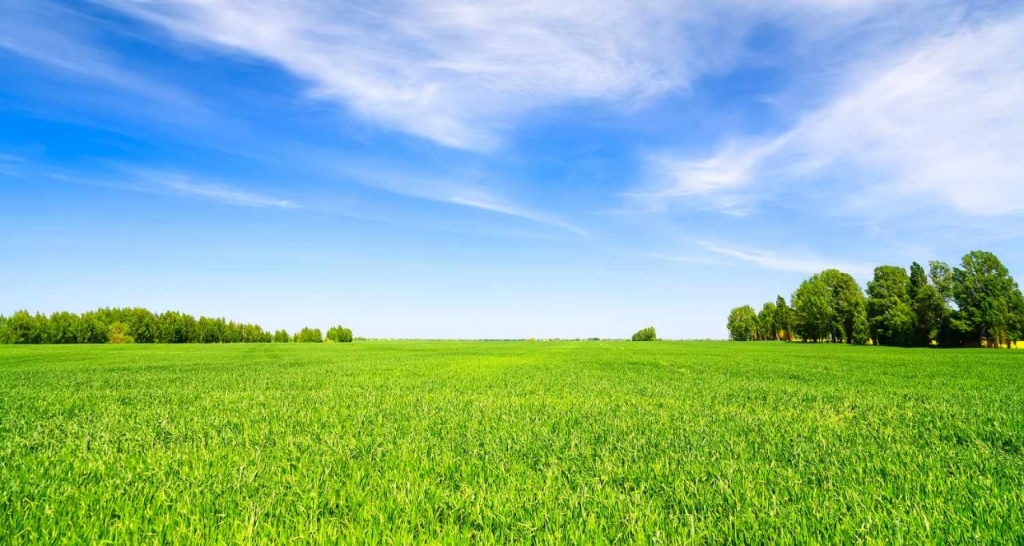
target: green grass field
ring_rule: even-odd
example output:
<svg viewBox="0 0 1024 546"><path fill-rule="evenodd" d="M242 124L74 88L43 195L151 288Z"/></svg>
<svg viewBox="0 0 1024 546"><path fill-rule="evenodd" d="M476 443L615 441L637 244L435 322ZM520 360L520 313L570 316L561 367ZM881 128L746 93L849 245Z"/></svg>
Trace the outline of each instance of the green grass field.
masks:
<svg viewBox="0 0 1024 546"><path fill-rule="evenodd" d="M179 543L311 541L364 543L457 542L743 542L1024 542L1024 354L1003 350L919 350L798 344L566 342L358 342L353 344L178 346L0 346L0 543L68 542Z"/></svg>

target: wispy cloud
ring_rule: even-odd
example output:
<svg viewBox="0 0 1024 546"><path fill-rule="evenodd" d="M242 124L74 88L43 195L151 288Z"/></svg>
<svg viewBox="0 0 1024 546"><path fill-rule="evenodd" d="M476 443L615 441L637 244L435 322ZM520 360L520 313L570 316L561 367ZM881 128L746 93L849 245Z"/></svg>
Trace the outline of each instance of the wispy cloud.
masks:
<svg viewBox="0 0 1024 546"><path fill-rule="evenodd" d="M828 105L807 115L792 129L773 138L740 146L731 145L709 158L657 157L649 161L652 171L664 174L651 196L662 204L687 199L743 200L750 202L804 180L832 178L835 208L852 208L858 211L898 210L905 213L907 207L940 204L966 215L994 216L1024 211L1024 153L1024 55L1024 16L1004 21L992 22L929 40L904 53L870 66L854 68L852 83Z"/></svg>
<svg viewBox="0 0 1024 546"><path fill-rule="evenodd" d="M146 77L121 65L105 48L92 43L95 21L67 7L46 0L16 1L4 3L4 15L0 19L0 49L30 60L64 75L107 86L176 108L180 117L182 109L187 109L190 116L195 116L202 110L190 95L167 84Z"/></svg>
<svg viewBox="0 0 1024 546"><path fill-rule="evenodd" d="M298 208L298 205L291 201L272 197L227 186L221 184L197 182L189 178L176 175L172 175L158 184L161 187L181 195L203 198L229 205L255 207Z"/></svg>
<svg viewBox="0 0 1024 546"><path fill-rule="evenodd" d="M215 1L145 2L106 0L107 5L167 29L181 39L274 62L308 83L311 96L336 101L367 120L448 146L474 150L492 150L516 121L535 108L578 101L634 103L684 88L701 75L729 66L741 53L747 30L768 17L782 18L809 13L835 14L832 21L852 21L885 2L819 2L795 0L772 6L746 0L712 3L693 0L643 2L592 0L560 2L509 0L470 2L463 0L402 0L386 3L268 2ZM817 28L829 27L819 16Z"/></svg>
<svg viewBox="0 0 1024 546"><path fill-rule="evenodd" d="M736 248L707 241L700 241L699 246L713 253L754 264L767 269L789 272L811 274L831 268L839 269L861 278L870 277L872 270L870 266L827 259L814 256L791 256L763 250L753 250Z"/></svg>
<svg viewBox="0 0 1024 546"><path fill-rule="evenodd" d="M24 163L25 159L19 156L4 153L0 153L0 174L7 176L19 176L20 172L17 166Z"/></svg>
<svg viewBox="0 0 1024 546"><path fill-rule="evenodd" d="M696 255L692 253L654 252L639 252L634 255L670 262L684 264L713 265L719 266L724 265L729 265L729 262L722 259L713 258L703 255Z"/></svg>
<svg viewBox="0 0 1024 546"><path fill-rule="evenodd" d="M301 206L293 201L283 199L236 187L179 173L121 167L117 173L97 174L89 176L80 174L72 175L44 170L34 173L39 176L67 183L91 186L158 195L171 195L208 200L227 205L244 207L293 209Z"/></svg>
<svg viewBox="0 0 1024 546"><path fill-rule="evenodd" d="M349 181L399 195L476 209L517 218L555 227L583 236L588 236L587 231L559 217L519 204L490 187L461 179L457 176L450 176L445 178L417 175L363 165L357 169L351 166L336 167L338 175Z"/></svg>

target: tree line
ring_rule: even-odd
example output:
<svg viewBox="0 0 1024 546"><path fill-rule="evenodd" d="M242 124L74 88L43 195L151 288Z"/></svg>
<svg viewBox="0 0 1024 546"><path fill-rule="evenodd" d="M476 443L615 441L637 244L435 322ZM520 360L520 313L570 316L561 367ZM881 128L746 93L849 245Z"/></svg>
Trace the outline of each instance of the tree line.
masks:
<svg viewBox="0 0 1024 546"><path fill-rule="evenodd" d="M196 317L175 311L155 313L143 308L104 308L80 314L61 311L49 315L19 311L8 317L0 315L0 344L88 344L111 343L239 343L324 342L325 338L319 329L305 328L293 335L282 329L272 333L255 324L238 323L220 318ZM333 342L353 342L352 331L341 326L328 329L326 340Z"/></svg>
<svg viewBox="0 0 1024 546"><path fill-rule="evenodd" d="M864 292L852 276L835 269L826 270L803 281L792 295L789 305L781 295L773 302L765 303L759 312L747 305L732 309L726 321L731 339L739 341L775 340L887 345L909 347L924 347L934 345L945 347L1010 347L1024 337L1024 298L1019 286L999 259L991 252L973 251L964 256L957 267L938 261L931 261L927 270L915 261L908 270L899 266L883 265L876 268Z"/></svg>

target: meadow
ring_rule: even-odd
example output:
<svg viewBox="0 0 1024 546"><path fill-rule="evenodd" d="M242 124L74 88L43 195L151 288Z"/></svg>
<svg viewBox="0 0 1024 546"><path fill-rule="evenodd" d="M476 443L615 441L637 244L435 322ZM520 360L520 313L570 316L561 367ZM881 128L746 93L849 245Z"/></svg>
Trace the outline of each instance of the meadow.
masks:
<svg viewBox="0 0 1024 546"><path fill-rule="evenodd" d="M0 543L431 542L648 543L727 542L1021 543L1024 539L1024 355L1020 351L912 349L771 343L683 342L359 342L347 344L0 346Z"/></svg>

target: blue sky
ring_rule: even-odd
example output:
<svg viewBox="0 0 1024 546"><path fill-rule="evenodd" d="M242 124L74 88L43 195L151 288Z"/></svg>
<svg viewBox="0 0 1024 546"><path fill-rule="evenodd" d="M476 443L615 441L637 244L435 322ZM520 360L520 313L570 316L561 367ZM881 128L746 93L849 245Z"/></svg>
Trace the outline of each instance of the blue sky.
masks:
<svg viewBox="0 0 1024 546"><path fill-rule="evenodd" d="M1024 273L1024 9L1019 3L862 0L567 2L410 0L377 2L95 1L3 0L0 26L0 313L141 306L252 321L271 329L346 324L359 335L378 337L624 337L651 323L668 338L724 337L728 309L789 295L803 277L827 267L840 267L866 283L875 265L939 259L954 263L969 249L993 250L1017 276Z"/></svg>

